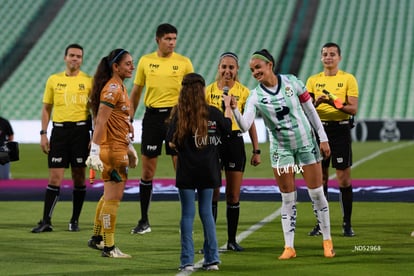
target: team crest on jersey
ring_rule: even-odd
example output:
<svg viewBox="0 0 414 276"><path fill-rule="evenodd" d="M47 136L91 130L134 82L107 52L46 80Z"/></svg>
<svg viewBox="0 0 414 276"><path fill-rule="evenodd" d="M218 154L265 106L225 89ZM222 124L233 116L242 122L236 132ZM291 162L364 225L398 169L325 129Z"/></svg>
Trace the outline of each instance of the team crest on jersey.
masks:
<svg viewBox="0 0 414 276"><path fill-rule="evenodd" d="M274 163L278 163L280 158L279 154L276 152L273 153L271 159L272 157L272 162Z"/></svg>
<svg viewBox="0 0 414 276"><path fill-rule="evenodd" d="M287 86L285 89L285 93L288 97L292 97L294 94L293 89L291 87Z"/></svg>
<svg viewBox="0 0 414 276"><path fill-rule="evenodd" d="M117 84L113 84L113 83L109 85L108 91L111 92L116 91L118 87L118 85Z"/></svg>

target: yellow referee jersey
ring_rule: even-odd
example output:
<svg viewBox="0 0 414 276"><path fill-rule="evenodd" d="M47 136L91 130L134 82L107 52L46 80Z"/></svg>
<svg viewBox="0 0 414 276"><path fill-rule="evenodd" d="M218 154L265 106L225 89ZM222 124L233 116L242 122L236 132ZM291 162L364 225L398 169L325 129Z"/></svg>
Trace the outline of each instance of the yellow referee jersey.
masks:
<svg viewBox="0 0 414 276"><path fill-rule="evenodd" d="M223 91L219 89L217 82L214 82L206 87L206 99L209 104L216 107L223 112L222 103L222 97ZM235 82L234 86L230 89L228 94L234 96L237 100L238 109L243 111L248 97L250 93L250 90L239 82ZM232 116L232 131L240 130L237 123Z"/></svg>
<svg viewBox="0 0 414 276"><path fill-rule="evenodd" d="M154 108L171 107L177 104L179 92L181 88L181 83L184 76L185 75L194 71L193 66L190 59L174 52L170 57L159 57L156 51L141 57L138 63L134 84L140 86L146 86L146 90L144 98L144 102L145 106Z"/></svg>
<svg viewBox="0 0 414 276"><path fill-rule="evenodd" d="M335 95L345 103L346 103L346 96L358 97L359 94L357 80L352 74L339 70L335 76L326 76L323 71L308 78L306 85L306 87L309 93L313 93L315 95L315 99L325 94L321 91L326 90ZM316 109L322 121L340 121L349 119L350 115L343 112L326 103L321 103Z"/></svg>
<svg viewBox="0 0 414 276"><path fill-rule="evenodd" d="M43 103L53 105L52 120L54 122L75 122L87 120L89 114L88 105L87 105L92 86L92 77L81 71L80 71L78 75L69 77L64 71L50 76L47 81L43 97Z"/></svg>

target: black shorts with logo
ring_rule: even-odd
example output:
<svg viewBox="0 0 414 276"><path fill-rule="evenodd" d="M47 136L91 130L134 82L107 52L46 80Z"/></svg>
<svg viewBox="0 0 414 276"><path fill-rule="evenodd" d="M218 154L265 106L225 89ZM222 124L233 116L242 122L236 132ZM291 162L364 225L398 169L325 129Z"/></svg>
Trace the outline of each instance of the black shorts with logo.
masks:
<svg viewBox="0 0 414 276"><path fill-rule="evenodd" d="M151 108L147 107L143 118L142 125L142 133L141 150L141 154L142 154L148 157L155 157L161 155L162 145L165 141L168 124L166 122L170 115L172 107L164 108ZM176 155L176 152L169 147L168 143L165 143L165 149L167 155Z"/></svg>
<svg viewBox="0 0 414 276"><path fill-rule="evenodd" d="M331 156L327 159L322 161L322 165L324 168L328 168L332 159L332 167L341 170L343 170L351 166L352 166L352 148L351 127L348 121L323 121L322 123L328 138L331 151Z"/></svg>
<svg viewBox="0 0 414 276"><path fill-rule="evenodd" d="M69 168L69 163L71 167L86 167L85 162L89 154L90 132L89 133L90 127L87 122L81 121L83 122L75 122L53 123L53 127L50 139L50 151L48 155L48 164L49 168Z"/></svg>
<svg viewBox="0 0 414 276"><path fill-rule="evenodd" d="M246 157L245 146L243 138L243 134L239 131L232 131L231 135L226 137L222 137L222 143L220 146L220 156L222 167L225 171L237 171L244 172L246 163Z"/></svg>

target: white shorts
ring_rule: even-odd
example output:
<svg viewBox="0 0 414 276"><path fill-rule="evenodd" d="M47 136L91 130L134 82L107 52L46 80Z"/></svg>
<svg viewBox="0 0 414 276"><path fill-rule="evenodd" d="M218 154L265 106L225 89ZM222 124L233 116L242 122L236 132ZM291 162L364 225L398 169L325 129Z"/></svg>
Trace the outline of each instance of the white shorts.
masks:
<svg viewBox="0 0 414 276"><path fill-rule="evenodd" d="M314 145L309 145L296 149L284 149L278 148L270 151L271 164L273 168L279 169L283 168L285 169L289 167L299 171L302 166L317 163L321 161L322 157L320 153L319 147Z"/></svg>

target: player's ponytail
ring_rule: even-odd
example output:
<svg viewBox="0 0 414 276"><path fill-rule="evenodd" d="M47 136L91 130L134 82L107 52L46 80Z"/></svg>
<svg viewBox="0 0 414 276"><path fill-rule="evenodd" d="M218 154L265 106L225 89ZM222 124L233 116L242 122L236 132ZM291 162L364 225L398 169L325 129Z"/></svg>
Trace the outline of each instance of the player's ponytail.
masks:
<svg viewBox="0 0 414 276"><path fill-rule="evenodd" d="M94 117L96 117L99 108L100 100L100 94L102 90L106 84L111 78L113 73L112 70L112 66L115 62L118 64L124 54L129 53L123 49L116 49L111 51L108 55L102 58L96 70L93 80L92 90L90 99L92 112Z"/></svg>

